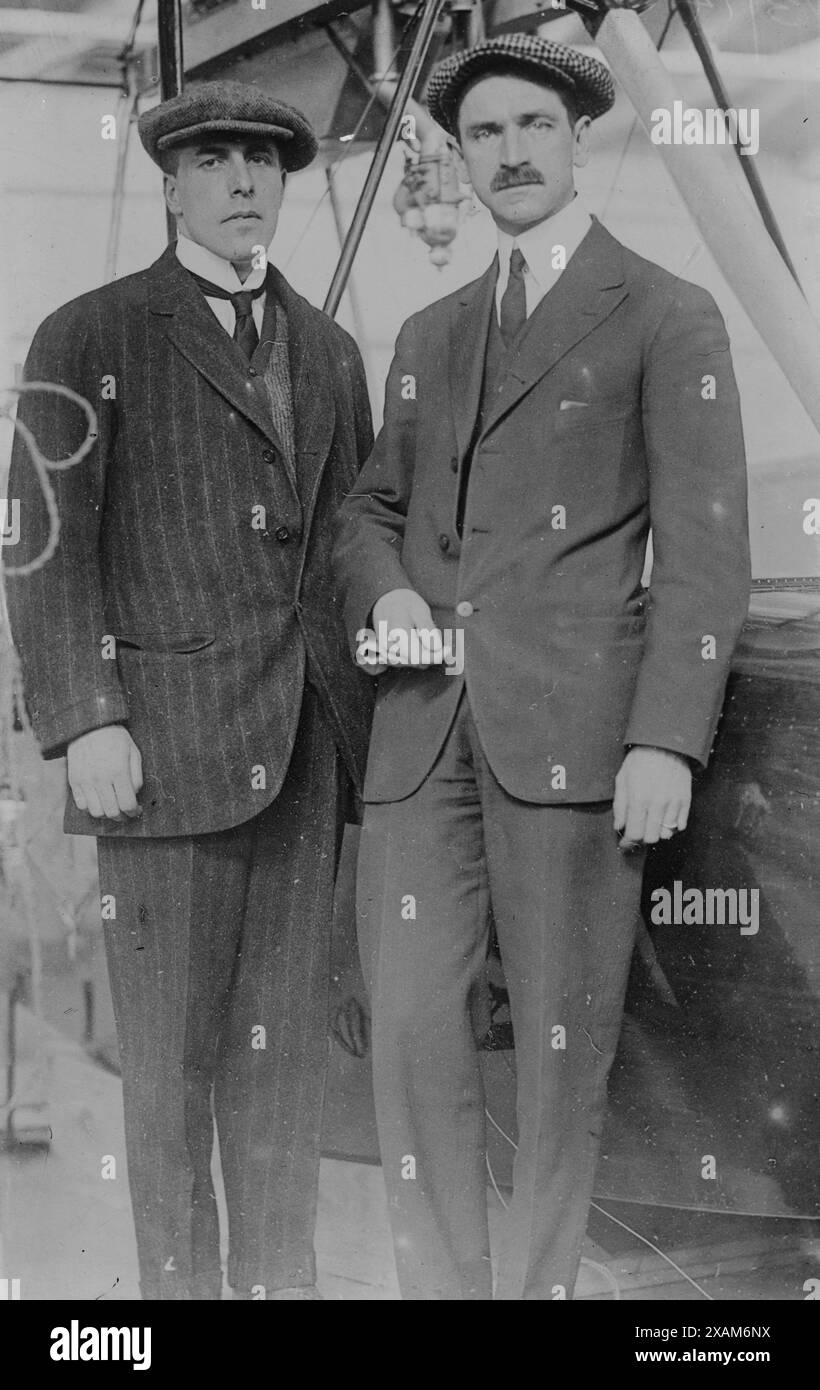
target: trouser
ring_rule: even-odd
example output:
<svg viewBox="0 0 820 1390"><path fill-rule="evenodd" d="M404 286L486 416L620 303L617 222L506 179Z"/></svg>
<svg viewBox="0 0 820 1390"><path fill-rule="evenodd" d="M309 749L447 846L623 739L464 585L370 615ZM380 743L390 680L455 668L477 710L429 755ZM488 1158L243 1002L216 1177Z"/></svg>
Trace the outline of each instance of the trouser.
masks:
<svg viewBox="0 0 820 1390"><path fill-rule="evenodd" d="M417 792L403 801L366 808L359 863L358 909L361 957L372 1002L374 1089L380 1143L401 1293L407 1299L489 1299L493 1297L486 1198L485 1112L480 1061L471 1024L470 1003L486 959L490 901L509 991L516 1050L518 1137L514 1184L494 1296L512 1300L571 1298L580 1258L605 1107L606 1081L616 1048L639 906L643 852L621 853L613 830L611 804L538 805L516 800L501 788L485 758L464 696L437 764Z"/></svg>
<svg viewBox="0 0 820 1390"><path fill-rule="evenodd" d="M294 751L281 792L256 818L228 830L191 837L98 839L101 894L114 894L116 917L103 925L122 1067L127 1157L143 1298L219 1299L221 1286L218 1216L210 1172L215 1118L229 1222L228 1282L261 1298L278 1288L311 1284L315 1279L313 1240L317 1194L320 1132L327 1056L327 988L336 832L337 763L334 745L311 688L306 686Z"/></svg>

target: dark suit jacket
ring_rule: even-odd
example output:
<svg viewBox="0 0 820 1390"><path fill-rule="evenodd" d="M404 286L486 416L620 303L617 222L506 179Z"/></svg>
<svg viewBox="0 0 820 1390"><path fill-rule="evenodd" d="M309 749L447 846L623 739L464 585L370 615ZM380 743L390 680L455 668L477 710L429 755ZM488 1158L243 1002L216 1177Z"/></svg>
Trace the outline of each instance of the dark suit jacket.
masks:
<svg viewBox="0 0 820 1390"><path fill-rule="evenodd" d="M26 378L63 383L85 396L99 413L99 440L86 461L52 475L61 522L60 545L52 561L29 578L7 577L9 609L33 725L46 757L60 756L71 739L104 723L125 722L142 753L146 780L141 822L96 822L67 800L67 831L158 836L209 832L246 821L275 797L287 769L296 729L306 668L318 690L350 776L361 782L372 698L366 678L351 667L329 566L332 521L373 442L369 405L360 354L351 338L292 290L280 274L269 267L265 320L253 372L170 247L151 268L83 296L60 309L40 326L26 364ZM295 469L286 463L262 379L277 295L287 311L295 427ZM56 396L30 392L20 399L19 415L48 457L63 458L79 445L87 424L78 406ZM47 516L26 448L17 438L8 494L21 499L22 537L7 561L18 565L41 550L47 531ZM106 636L116 638L116 659L106 659Z"/></svg>
<svg viewBox="0 0 820 1390"><path fill-rule="evenodd" d="M455 526L460 471L470 450L497 269L410 318L400 333L387 387L384 429L343 511L335 558L352 644L380 595L397 588L414 588L426 599L439 626L464 630L467 693L485 752L497 778L511 795L537 803L608 800L627 743L658 745L706 763L718 719L730 657L748 605L749 569L744 452L737 393L724 323L710 295L623 248L596 220L559 280L530 317L474 452L462 539ZM438 756L464 681L439 669L391 671L380 679L364 797L374 802L401 799L416 790ZM649 597L640 588L649 525L653 532L654 566ZM466 602L473 612L459 618L455 606Z"/></svg>

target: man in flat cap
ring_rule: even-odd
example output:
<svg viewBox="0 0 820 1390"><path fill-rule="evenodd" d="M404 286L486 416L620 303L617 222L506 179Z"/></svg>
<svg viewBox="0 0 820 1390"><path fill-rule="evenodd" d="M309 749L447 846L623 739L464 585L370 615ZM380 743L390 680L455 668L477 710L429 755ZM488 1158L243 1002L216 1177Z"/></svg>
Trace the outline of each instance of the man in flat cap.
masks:
<svg viewBox="0 0 820 1390"><path fill-rule="evenodd" d="M98 417L96 445L84 461L53 476L61 532L55 556L30 574L7 577L9 608L35 731L47 758L68 756L67 832L97 835L104 931L122 1063L128 1163L144 1299L218 1299L221 1291L218 1214L210 1174L215 1118L229 1220L228 1281L240 1297L316 1298L313 1238L327 1035L328 944L339 807L364 768L371 683L350 664L328 564L332 521L373 441L361 356L349 336L299 296L268 260L288 172L309 164L318 146L306 118L251 85L204 83L142 115L139 134L164 173L166 202L177 220L178 238L149 269L70 302L40 326L25 369L28 379L63 384L92 402ZM86 417L67 397L25 393L19 414L49 458L66 457L84 436ZM25 522L14 564L43 552L49 519L24 447L17 441L9 484Z"/></svg>
<svg viewBox="0 0 820 1390"><path fill-rule="evenodd" d="M498 226L498 255L482 278L410 318L401 331L387 385L384 429L344 509L336 556L351 641L379 680L366 784L359 885L361 949L372 995L375 1101L401 1287L407 1299L486 1299L493 1296L487 1221L484 1099L469 1007L485 959L490 905L509 987L516 1051L519 1123L513 1193L495 1291L497 1299L559 1299L573 1296L638 910L644 848L686 826L693 768L708 760L734 644L746 612L749 578L743 439L726 329L711 296L622 247L586 210L574 190L573 166L586 163L590 122L613 105L613 82L603 65L565 46L518 34L480 44L445 61L429 82L429 109L457 143L465 175ZM650 526L655 542L649 594L641 581Z"/></svg>

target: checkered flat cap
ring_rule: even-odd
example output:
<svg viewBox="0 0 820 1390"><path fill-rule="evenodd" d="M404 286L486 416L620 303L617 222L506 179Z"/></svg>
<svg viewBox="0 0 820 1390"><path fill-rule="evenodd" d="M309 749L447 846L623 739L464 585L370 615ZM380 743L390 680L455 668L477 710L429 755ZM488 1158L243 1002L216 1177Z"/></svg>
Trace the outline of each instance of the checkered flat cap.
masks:
<svg viewBox="0 0 820 1390"><path fill-rule="evenodd" d="M170 148L197 140L209 134L266 136L273 139L279 148L282 165L287 171L297 170L309 165L317 153L318 142L309 122L300 111L272 97L253 84L226 80L193 84L182 93L149 110L139 118L138 129L144 148L155 163L160 163L162 154Z"/></svg>
<svg viewBox="0 0 820 1390"><path fill-rule="evenodd" d="M614 103L614 85L609 70L599 61L576 49L532 35L516 32L482 42L447 58L434 71L429 81L426 97L429 113L450 134L457 137L457 119L459 100L465 86L479 75L512 65L520 66L523 76L555 82L573 93L578 113L594 119L608 111Z"/></svg>

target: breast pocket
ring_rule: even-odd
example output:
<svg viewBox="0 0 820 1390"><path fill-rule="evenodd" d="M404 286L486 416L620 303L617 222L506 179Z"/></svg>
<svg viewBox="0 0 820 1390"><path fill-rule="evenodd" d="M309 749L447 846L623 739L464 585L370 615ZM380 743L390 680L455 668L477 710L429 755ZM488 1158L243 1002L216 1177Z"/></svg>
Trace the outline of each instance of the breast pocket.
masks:
<svg viewBox="0 0 820 1390"><path fill-rule="evenodd" d="M618 400L604 401L568 403L554 413L552 423L554 433L560 437L568 437L593 431L606 426L616 426L626 421L632 415L632 405Z"/></svg>

